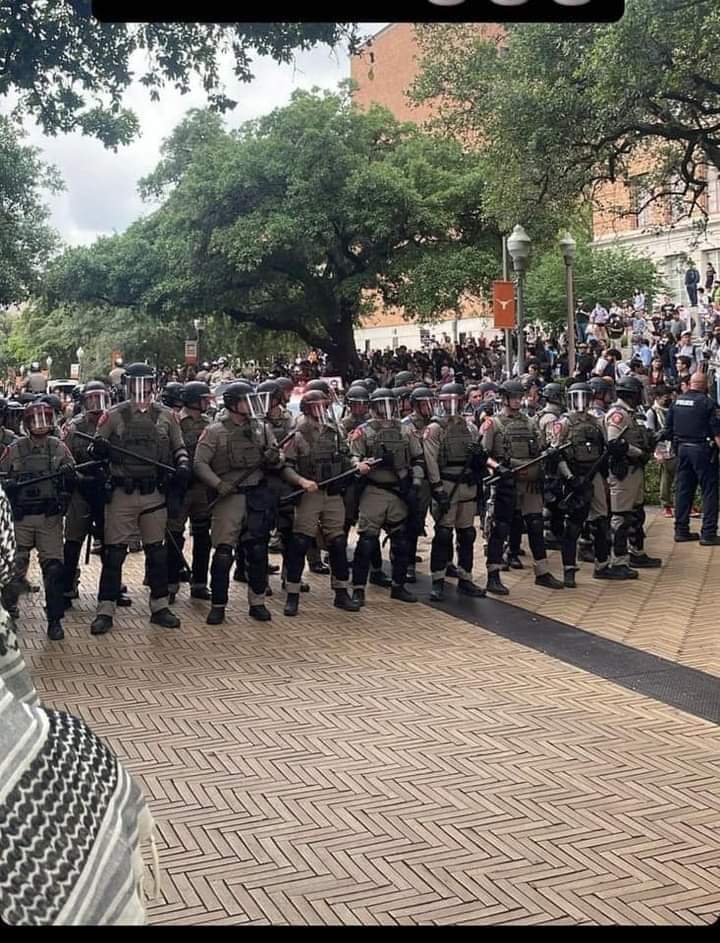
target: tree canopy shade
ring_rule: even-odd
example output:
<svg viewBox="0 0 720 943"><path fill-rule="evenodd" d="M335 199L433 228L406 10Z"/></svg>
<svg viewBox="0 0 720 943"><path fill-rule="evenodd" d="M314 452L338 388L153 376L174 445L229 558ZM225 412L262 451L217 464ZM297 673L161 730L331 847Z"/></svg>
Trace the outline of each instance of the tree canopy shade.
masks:
<svg viewBox="0 0 720 943"><path fill-rule="evenodd" d="M290 104L229 134L219 128L202 112L191 113L167 142L159 168L143 182L147 192L168 192L162 207L118 236L101 239L93 246L68 250L52 267L45 286L49 301L99 301L112 306L141 306L152 315L186 313L225 315L236 323L279 332L291 332L329 354L335 369L346 371L356 359L353 330L378 295L387 304L404 306L406 316L430 321L446 310L459 308L465 294L486 290L499 269L500 236L482 214L483 182L475 160L455 141L425 135L415 125L399 123L387 110L375 106L364 112L353 106L347 85L338 94L296 92Z"/></svg>
<svg viewBox="0 0 720 943"><path fill-rule="evenodd" d="M685 202L688 211L706 187L704 164L720 165L720 88L715 61L720 21L720 5L714 0L627 0L625 16L611 25L577 24L511 24L501 42L487 40L465 25L423 26L419 33L424 56L422 72L413 93L419 100L439 99L441 125L478 141L488 181L488 210L507 217L507 226L520 220L531 225L539 207L550 206L559 217L573 209L580 194L591 195L596 185L633 175L643 175L638 188L644 203L671 197ZM650 169L644 159L649 152L656 164Z"/></svg>
<svg viewBox="0 0 720 943"><path fill-rule="evenodd" d="M21 302L38 286L40 273L57 243L57 237L48 224L49 211L43 201L42 190L60 190L61 183L57 173L39 159L37 150L24 144L21 133L7 117L0 116L0 304L5 305Z"/></svg>
<svg viewBox="0 0 720 943"><path fill-rule="evenodd" d="M295 51L321 44L335 45L344 42L353 50L359 37L353 24L251 23L217 24L170 23L132 24L101 24L91 16L89 0L0 0L0 95L15 92L19 98L17 113L35 117L47 135L78 130L111 146L128 143L140 128L136 114L122 106L122 96L134 78L129 58L136 51L144 52L144 71L138 78L155 99L168 83L182 92L188 91L191 77L199 76L211 107L223 112L236 104L225 95L219 72L220 58L226 53L233 55L235 76L244 82L252 79L252 54L268 55L280 62L290 62Z"/></svg>

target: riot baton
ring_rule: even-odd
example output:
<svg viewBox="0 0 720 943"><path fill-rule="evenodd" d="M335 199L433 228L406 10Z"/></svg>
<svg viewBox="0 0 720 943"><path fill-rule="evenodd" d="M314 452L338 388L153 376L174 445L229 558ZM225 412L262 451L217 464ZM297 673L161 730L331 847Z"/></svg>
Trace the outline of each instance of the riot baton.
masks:
<svg viewBox="0 0 720 943"><path fill-rule="evenodd" d="M353 468L317 483L319 489L323 488L331 484L357 474L357 469ZM305 489L300 488L286 495L280 499L280 503L288 503L296 498L305 494ZM371 467L382 463L384 459L378 458L363 459L363 462Z"/></svg>
<svg viewBox="0 0 720 943"><path fill-rule="evenodd" d="M160 469L174 475L176 471L175 467L154 460L114 444L107 440L102 440L107 443L108 447L120 454ZM95 441L95 437L85 433L76 430L74 434L80 437L91 441Z"/></svg>
<svg viewBox="0 0 720 943"><path fill-rule="evenodd" d="M571 447L572 443L566 443L560 446L548 448L535 458L521 465L511 469L511 475L514 476L523 471L543 461L552 455L561 453ZM483 485L492 485L497 483L503 479L504 475L491 475L483 480Z"/></svg>

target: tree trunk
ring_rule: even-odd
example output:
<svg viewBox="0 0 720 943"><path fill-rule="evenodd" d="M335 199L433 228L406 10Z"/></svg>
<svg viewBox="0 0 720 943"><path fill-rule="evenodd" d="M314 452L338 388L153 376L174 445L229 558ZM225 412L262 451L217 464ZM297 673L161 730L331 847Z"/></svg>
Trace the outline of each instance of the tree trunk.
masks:
<svg viewBox="0 0 720 943"><path fill-rule="evenodd" d="M335 322L332 326L332 330L326 327L332 340L323 348L332 362L333 367L346 383L360 376L360 363L354 339L354 324L352 316L345 314L340 321Z"/></svg>

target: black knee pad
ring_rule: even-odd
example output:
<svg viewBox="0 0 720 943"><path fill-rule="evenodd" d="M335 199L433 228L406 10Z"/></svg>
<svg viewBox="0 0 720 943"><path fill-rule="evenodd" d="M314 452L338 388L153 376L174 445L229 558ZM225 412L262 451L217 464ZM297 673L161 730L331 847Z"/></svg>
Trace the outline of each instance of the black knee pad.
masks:
<svg viewBox="0 0 720 943"><path fill-rule="evenodd" d="M43 577L47 617L50 623L62 619L64 611L63 573L64 569L63 562L58 559L45 560L41 567Z"/></svg>
<svg viewBox="0 0 720 943"><path fill-rule="evenodd" d="M213 560L213 564L217 563L218 566L227 567L228 571L232 564L234 556L234 549L232 545L224 544L219 544L215 550Z"/></svg>
<svg viewBox="0 0 720 943"><path fill-rule="evenodd" d="M286 578L288 582L295 583L299 582L301 578L307 553L312 545L312 538L304 534L294 533L288 537L286 544L284 557L286 569Z"/></svg>
<svg viewBox="0 0 720 943"><path fill-rule="evenodd" d="M98 595L99 601L114 601L119 597L122 578L122 568L127 552L127 545L107 545L103 546L102 561L102 567Z"/></svg>
<svg viewBox="0 0 720 943"><path fill-rule="evenodd" d="M526 526L529 540L534 537L543 536L544 531L542 514L530 514L525 516Z"/></svg>
<svg viewBox="0 0 720 943"><path fill-rule="evenodd" d="M474 547L477 533L474 527L457 529L456 534L458 564L463 569L467 571L471 571L474 560Z"/></svg>
<svg viewBox="0 0 720 943"><path fill-rule="evenodd" d="M209 538L210 534L211 524L210 520L202 519L204 520L191 521L191 535L196 540L200 538Z"/></svg>
<svg viewBox="0 0 720 943"><path fill-rule="evenodd" d="M267 539L261 539L245 542L245 549L247 564L247 579L250 589L258 595L263 594L267 587L267 572L268 562Z"/></svg>

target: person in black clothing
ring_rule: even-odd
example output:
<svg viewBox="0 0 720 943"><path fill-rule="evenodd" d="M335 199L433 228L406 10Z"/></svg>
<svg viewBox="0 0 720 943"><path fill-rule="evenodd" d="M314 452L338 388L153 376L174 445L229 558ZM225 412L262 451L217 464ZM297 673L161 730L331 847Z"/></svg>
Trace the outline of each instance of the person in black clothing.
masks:
<svg viewBox="0 0 720 943"><path fill-rule="evenodd" d="M675 529L675 542L699 540L702 546L720 546L720 538L717 534L718 518L718 450L720 446L720 420L716 406L707 394L707 378L705 373L697 372L691 376L688 390L680 394L668 410L664 437L672 442L678 457L676 478ZM689 531L689 519L695 491L699 484L703 495L703 516L700 536Z"/></svg>

